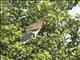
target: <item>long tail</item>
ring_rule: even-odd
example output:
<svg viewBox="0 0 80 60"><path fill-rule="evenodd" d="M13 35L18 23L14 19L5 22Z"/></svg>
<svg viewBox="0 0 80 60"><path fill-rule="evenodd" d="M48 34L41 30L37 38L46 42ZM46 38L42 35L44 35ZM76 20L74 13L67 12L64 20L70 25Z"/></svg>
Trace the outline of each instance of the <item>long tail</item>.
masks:
<svg viewBox="0 0 80 60"><path fill-rule="evenodd" d="M30 33L26 32L26 34L25 32L22 38L22 44L24 44L28 42L30 37Z"/></svg>

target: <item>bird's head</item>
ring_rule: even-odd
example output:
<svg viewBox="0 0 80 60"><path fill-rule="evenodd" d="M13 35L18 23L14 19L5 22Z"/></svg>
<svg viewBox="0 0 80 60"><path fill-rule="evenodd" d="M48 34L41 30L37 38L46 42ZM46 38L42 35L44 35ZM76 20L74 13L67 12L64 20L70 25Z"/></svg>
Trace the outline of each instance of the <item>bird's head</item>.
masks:
<svg viewBox="0 0 80 60"><path fill-rule="evenodd" d="M46 25L46 23L48 20L49 16L45 16L42 18L40 19L42 20L44 25Z"/></svg>
<svg viewBox="0 0 80 60"><path fill-rule="evenodd" d="M42 19L43 21L47 21L49 17L48 16L44 16Z"/></svg>

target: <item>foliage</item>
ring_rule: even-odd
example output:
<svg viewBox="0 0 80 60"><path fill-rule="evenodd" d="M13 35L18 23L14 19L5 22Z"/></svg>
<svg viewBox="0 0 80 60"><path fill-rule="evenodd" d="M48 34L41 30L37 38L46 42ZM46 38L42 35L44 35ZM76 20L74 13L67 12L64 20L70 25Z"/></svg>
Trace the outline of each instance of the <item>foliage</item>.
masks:
<svg viewBox="0 0 80 60"><path fill-rule="evenodd" d="M78 3L79 2L75 0L69 1L64 1L66 0L60 1L31 1L11 0L4 0L0 2L1 5L0 10L0 22L1 20L0 27L1 25L0 34L0 54L1 60L79 60L80 58L80 31L79 33L80 25L80 20L73 19L67 14L67 10L70 9ZM35 22L45 16L49 16L48 20L39 33L36 39L31 39L27 44L23 45L20 44L21 39L22 41L22 36L25 32L25 27ZM72 37L66 38L66 37L67 34L71 36ZM71 41L68 41L69 40Z"/></svg>

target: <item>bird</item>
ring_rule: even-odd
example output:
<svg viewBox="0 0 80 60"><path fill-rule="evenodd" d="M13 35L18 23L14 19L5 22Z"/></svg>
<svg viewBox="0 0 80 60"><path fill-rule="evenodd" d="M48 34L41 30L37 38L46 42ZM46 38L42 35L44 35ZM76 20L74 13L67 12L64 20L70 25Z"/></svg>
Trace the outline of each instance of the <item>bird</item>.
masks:
<svg viewBox="0 0 80 60"><path fill-rule="evenodd" d="M30 37L31 37L31 34L35 35L34 36L35 39L37 35L43 26L45 22L45 19L46 21L48 17L46 16L42 18L35 23L32 24L26 27L26 31L23 35L22 40L22 44L24 44L28 42Z"/></svg>

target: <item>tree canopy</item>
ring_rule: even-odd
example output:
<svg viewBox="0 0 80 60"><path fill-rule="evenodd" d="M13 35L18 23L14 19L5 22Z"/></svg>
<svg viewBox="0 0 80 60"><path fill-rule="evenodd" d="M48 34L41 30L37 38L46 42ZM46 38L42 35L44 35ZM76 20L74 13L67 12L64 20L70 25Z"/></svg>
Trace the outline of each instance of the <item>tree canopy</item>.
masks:
<svg viewBox="0 0 80 60"><path fill-rule="evenodd" d="M0 59L3 60L80 60L80 14L77 14L74 18L68 14L68 10L71 10L76 4L80 4L80 1L74 0L64 1L66 0L61 1L57 0L53 1L46 0L48 1L36 1L20 0L1 0L0 3L0 27L1 25L0 34ZM36 39L31 38L30 41L23 45L20 44L20 42L22 39L22 37L25 32L26 27L31 24L39 20L39 19L44 17L45 16L49 16L48 20L39 33Z"/></svg>

